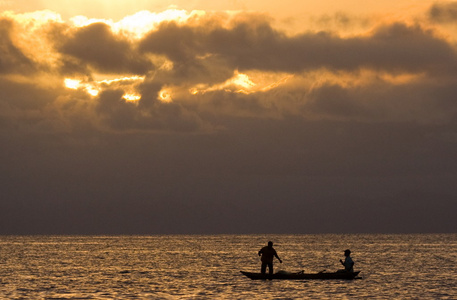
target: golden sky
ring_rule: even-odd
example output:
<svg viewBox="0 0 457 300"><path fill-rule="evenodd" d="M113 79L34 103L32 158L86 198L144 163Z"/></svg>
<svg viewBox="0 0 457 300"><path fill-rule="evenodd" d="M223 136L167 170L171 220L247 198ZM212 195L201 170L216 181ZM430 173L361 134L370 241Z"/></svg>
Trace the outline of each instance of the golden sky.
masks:
<svg viewBox="0 0 457 300"><path fill-rule="evenodd" d="M444 166L446 176L456 171L455 163L448 164L456 145L457 95L457 2L397 0L298 1L230 0L223 1L71 0L0 0L0 136L4 145L2 161L13 176L15 186L31 184L14 165L30 163L38 174L55 174L74 168L81 174L88 174L95 159L92 153L110 153L110 161L143 166L144 161L156 164L157 175L144 168L138 175L133 169L121 176L126 182L146 184L146 173L157 179L157 186L182 174L206 180L228 175L237 184L243 175L247 183L265 172L282 182L291 176L305 176L307 170L321 179L344 174L359 177L401 173L416 178L408 184L426 181L427 174L437 172L434 166ZM104 183L106 174L119 187L110 164L99 170L94 180ZM77 149L74 161L64 159L66 151ZM54 156L62 159L62 170L51 162ZM180 183L188 189L193 184L183 177ZM122 148L132 143L145 151ZM427 195L433 194L434 189L431 185ZM399 195L404 191L395 186Z"/></svg>
<svg viewBox="0 0 457 300"><path fill-rule="evenodd" d="M38 1L24 0L3 0L0 4L1 10L12 10L18 12L28 12L47 9L59 13L64 20L79 15L91 18L108 19L118 21L129 15L133 15L139 11L146 10L153 12L161 12L171 8L183 9L188 11L201 10L210 12L221 11L239 11L265 13L273 17L275 21L290 30L306 30L303 26L311 21L327 19L339 14L354 17L368 18L374 21L387 18L401 20L421 17L434 1L395 0L375 1L348 0L344 1L318 1L314 0L300 1L291 0L277 1L250 0L244 1L233 0L211 1L203 0L185 1L159 1L139 0L135 1L123 0L63 0L59 1L47 0Z"/></svg>
<svg viewBox="0 0 457 300"><path fill-rule="evenodd" d="M454 42L453 22L435 20L431 16L432 9L437 7L443 16L453 13L455 5L451 2L438 4L428 1L302 1L236 1L187 1L177 2L108 0L86 1L1 1L2 16L16 24L8 28L12 47L21 54L11 59L34 64L35 70L49 68L56 69L45 75L54 77L72 62L82 69L69 71L62 80L66 87L75 90L84 90L94 97L108 86L123 85L125 99L138 101L141 97L137 84L150 80L153 76L173 77L157 92L159 100L171 101L173 94L183 96L187 91L194 95L226 89L246 94L261 93L282 87L287 83L308 86L308 91L319 82L357 85L364 84L372 78L383 78L385 82L401 82L423 78L424 70L414 70L415 59L422 60L422 49L410 49L416 53L409 57L394 57L388 62L390 53L386 52L384 58L375 51L376 43L397 55L403 55L400 47L415 46L428 48L427 39L432 38L434 42ZM193 55L194 63L208 72L216 72L209 82L204 78L198 80L192 73L185 82L180 79L184 74L172 73L184 67L180 57L170 57L174 55ZM226 49L216 49L221 30L235 38L228 46L234 49L234 53L222 53ZM252 46L252 41L264 44L265 49L255 46L249 54L264 56L265 64L243 57L241 49ZM401 34L411 35L419 45L402 45ZM163 45L162 49L146 49L153 43L156 38ZM239 29L243 30L242 43L238 47L235 35ZM193 54L177 50L182 43L191 43L186 45ZM187 30L195 37L177 42ZM358 50L362 48L364 61L354 59ZM168 31L176 35L176 39L165 37ZM282 53L289 52L296 57L285 58ZM178 27L163 24L174 20ZM364 76L357 75L353 70L363 71ZM324 53L320 49L328 52L326 58L318 56ZM197 45L208 49L190 49ZM204 31L209 28L215 28L211 33ZM185 73L192 71L186 67Z"/></svg>
<svg viewBox="0 0 457 300"><path fill-rule="evenodd" d="M282 17L292 16L305 13L320 14L332 13L342 11L350 11L357 14L363 13L367 14L376 13L398 13L400 10L411 9L428 5L433 1L416 1L408 0L396 1L392 0L380 1L367 1L357 0L335 1L322 1L312 0L296 1L292 0L276 1L248 0L243 1L233 0L223 0L219 1L199 0L187 1L183 0L173 1L160 1L138 0L134 1L122 0L63 0L59 1L47 0L4 0L0 3L4 9L11 9L23 12L46 9L57 11L67 17L77 15L84 15L90 17L119 19L123 17L127 14L132 14L140 10L160 11L172 7L177 7L188 10L208 10L212 11L231 10L256 11L265 12ZM403 13L411 13L403 11Z"/></svg>

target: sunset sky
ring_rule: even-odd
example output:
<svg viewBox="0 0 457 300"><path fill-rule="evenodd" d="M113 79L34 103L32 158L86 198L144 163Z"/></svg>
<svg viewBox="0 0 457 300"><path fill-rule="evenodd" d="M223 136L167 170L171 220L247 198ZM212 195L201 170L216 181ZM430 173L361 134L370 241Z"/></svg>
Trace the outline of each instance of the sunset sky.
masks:
<svg viewBox="0 0 457 300"><path fill-rule="evenodd" d="M206 0L151 1L147 0L0 0L0 234L125 234L218 233L416 233L457 232L457 187L457 1L367 0L330 1Z"/></svg>

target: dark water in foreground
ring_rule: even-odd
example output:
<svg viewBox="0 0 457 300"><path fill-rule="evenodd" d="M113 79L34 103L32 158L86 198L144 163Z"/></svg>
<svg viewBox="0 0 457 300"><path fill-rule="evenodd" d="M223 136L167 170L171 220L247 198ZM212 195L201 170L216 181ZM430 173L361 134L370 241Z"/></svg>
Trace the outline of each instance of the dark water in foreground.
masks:
<svg viewBox="0 0 457 300"><path fill-rule="evenodd" d="M0 237L0 266L1 270L0 299L457 299L457 234L436 235L225 235L203 236L182 235L164 236L6 236ZM276 270L315 272L323 270L333 271L340 268L339 261L345 248L353 250L353 258L356 263L355 270L361 270L362 280L344 281L252 281L242 275L239 270L257 271L260 266L257 251L270 239L275 242L275 247L284 263L275 265Z"/></svg>

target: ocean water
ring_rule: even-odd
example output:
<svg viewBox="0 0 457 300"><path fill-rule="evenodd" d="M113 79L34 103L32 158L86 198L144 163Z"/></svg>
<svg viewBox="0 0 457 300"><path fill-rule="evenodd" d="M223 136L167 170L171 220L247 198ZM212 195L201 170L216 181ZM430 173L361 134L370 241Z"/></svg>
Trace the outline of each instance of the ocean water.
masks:
<svg viewBox="0 0 457 300"><path fill-rule="evenodd" d="M204 235L119 236L0 236L0 299L457 299L457 234L403 235ZM324 270L333 271L341 268L339 260L343 258L343 250L351 248L356 270L360 270L363 279L349 281L341 280L255 281L243 276L239 270L257 271L261 268L257 251L266 244L271 239L284 264L275 263L275 270L317 272Z"/></svg>

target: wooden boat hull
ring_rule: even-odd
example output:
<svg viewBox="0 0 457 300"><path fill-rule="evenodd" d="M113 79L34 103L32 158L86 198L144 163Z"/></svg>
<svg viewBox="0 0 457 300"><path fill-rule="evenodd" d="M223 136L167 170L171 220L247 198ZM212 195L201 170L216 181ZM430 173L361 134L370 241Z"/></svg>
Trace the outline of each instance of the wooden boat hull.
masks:
<svg viewBox="0 0 457 300"><path fill-rule="evenodd" d="M353 272L336 272L328 273L324 272L314 273L302 273L304 272L291 273L279 272L271 275L269 274L264 274L251 272L239 271L244 275L253 280L270 280L274 279L285 280L310 280L314 279L327 280L335 279L344 280L350 280L358 278L357 276L361 271Z"/></svg>

